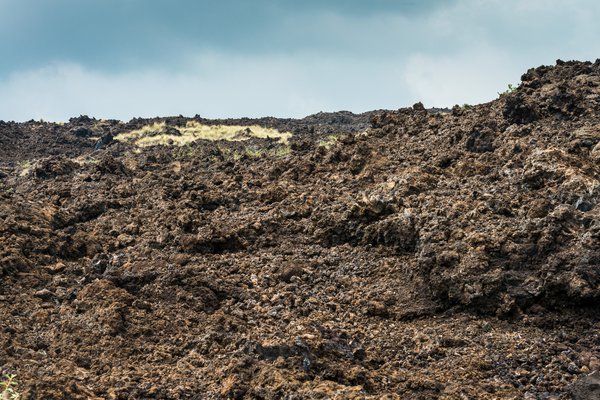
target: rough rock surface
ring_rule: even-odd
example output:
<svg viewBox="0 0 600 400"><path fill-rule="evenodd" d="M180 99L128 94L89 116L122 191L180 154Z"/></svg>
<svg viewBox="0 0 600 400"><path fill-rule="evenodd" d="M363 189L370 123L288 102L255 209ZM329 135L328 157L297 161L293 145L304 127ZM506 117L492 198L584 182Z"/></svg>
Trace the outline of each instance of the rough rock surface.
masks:
<svg viewBox="0 0 600 400"><path fill-rule="evenodd" d="M600 367L600 63L562 62L526 72L518 88L489 103L449 110L426 110L421 104L395 111L319 114L300 120L196 120L212 124L256 124L293 132L288 151L270 151L286 145L265 138L241 142L197 142L185 147L157 146L140 150L113 140L95 150L97 139L139 128L155 120L109 121L80 117L65 124L0 122L0 368L18 375L23 398L169 398L269 398L563 399L589 389L589 375ZM174 127L185 125L186 117L162 119Z"/></svg>

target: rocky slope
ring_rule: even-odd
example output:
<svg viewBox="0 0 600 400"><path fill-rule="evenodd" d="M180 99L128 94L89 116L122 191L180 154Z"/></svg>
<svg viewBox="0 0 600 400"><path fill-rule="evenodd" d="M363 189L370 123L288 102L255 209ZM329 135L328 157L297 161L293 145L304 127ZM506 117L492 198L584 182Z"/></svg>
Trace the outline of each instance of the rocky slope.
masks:
<svg viewBox="0 0 600 400"><path fill-rule="evenodd" d="M526 71L518 88L489 103L446 110L427 110L420 104L396 111L319 114L300 120L266 119L209 121L196 116L195 124L261 126L294 134L288 142L248 134L235 142L199 140L185 146L163 145L138 148L132 142L114 140L120 134L164 121L161 133L148 130L147 135L181 135L190 120L182 117L124 122L79 117L64 125L37 122L0 124L0 366L20 378L23 398L446 398L585 398L593 395L594 372L600 368L599 302L600 292L600 63L563 62Z"/></svg>

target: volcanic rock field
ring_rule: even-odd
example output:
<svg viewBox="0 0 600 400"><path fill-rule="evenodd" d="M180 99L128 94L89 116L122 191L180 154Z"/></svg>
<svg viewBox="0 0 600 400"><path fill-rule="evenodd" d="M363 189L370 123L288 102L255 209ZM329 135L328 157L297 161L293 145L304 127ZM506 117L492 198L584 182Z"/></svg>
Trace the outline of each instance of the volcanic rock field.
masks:
<svg viewBox="0 0 600 400"><path fill-rule="evenodd" d="M600 399L600 62L562 62L530 69L522 76L520 84L489 103L428 110L421 103L394 111L320 113L301 119L276 118L208 120L200 116L135 119L128 122L79 117L64 123L0 121L0 372L15 375L23 399Z"/></svg>

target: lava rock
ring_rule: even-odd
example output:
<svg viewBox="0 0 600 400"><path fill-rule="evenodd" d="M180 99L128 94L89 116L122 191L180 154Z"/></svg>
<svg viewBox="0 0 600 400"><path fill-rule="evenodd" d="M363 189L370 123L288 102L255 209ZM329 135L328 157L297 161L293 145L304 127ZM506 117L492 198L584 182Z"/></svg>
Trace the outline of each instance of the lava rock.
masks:
<svg viewBox="0 0 600 400"><path fill-rule="evenodd" d="M88 128L84 127L76 127L70 131L71 134L77 137L86 138L96 135L94 131Z"/></svg>
<svg viewBox="0 0 600 400"><path fill-rule="evenodd" d="M571 393L573 400L600 400L600 374L596 371L588 375L578 379L571 387Z"/></svg>

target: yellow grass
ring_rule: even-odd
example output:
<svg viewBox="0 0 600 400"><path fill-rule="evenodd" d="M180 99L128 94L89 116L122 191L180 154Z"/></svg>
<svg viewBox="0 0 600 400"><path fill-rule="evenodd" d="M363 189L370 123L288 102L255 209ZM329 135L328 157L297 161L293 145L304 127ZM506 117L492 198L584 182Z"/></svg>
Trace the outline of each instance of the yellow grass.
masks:
<svg viewBox="0 0 600 400"><path fill-rule="evenodd" d="M198 140L208 140L215 141L219 140L234 141L240 141L247 140L253 137L258 138L270 138L275 139L281 144L286 145L292 134L288 132L280 132L275 129L261 127L257 125L247 126L233 125L235 126L223 125L208 125L202 124L196 121L188 121L184 127L176 127L180 134L173 134L168 131L173 127L168 126L165 122L154 123L145 126L140 129L125 133L121 133L114 138L118 141L131 142L140 147L160 145L168 145L181 146L189 144Z"/></svg>
<svg viewBox="0 0 600 400"><path fill-rule="evenodd" d="M20 161L18 164L18 165L21 170L19 174L20 177L23 177L28 175L32 167L32 162L28 160L24 160L26 161Z"/></svg>
<svg viewBox="0 0 600 400"><path fill-rule="evenodd" d="M318 146L328 148L330 148L339 142L339 135L331 134L325 139L318 142Z"/></svg>

